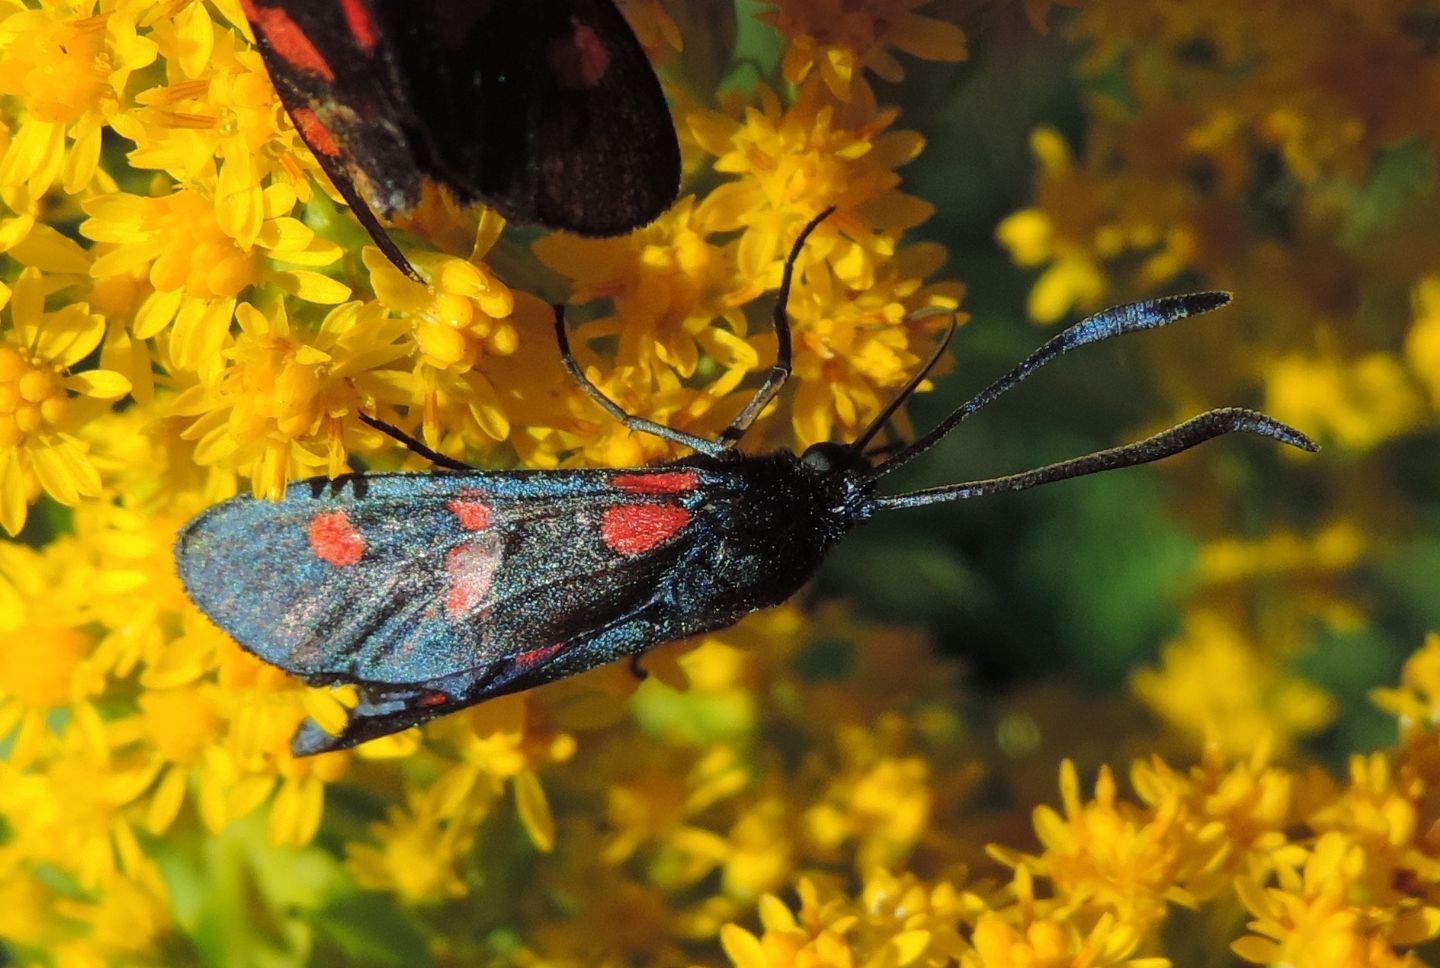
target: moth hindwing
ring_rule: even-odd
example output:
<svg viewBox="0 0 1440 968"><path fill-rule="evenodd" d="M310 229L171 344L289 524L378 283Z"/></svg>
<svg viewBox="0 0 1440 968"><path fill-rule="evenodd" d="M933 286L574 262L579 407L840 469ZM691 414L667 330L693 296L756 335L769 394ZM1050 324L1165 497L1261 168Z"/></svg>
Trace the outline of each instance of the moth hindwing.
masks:
<svg viewBox="0 0 1440 968"><path fill-rule="evenodd" d="M423 178L436 182L463 204L484 201L512 221L600 236L621 234L656 219L677 195L680 167L678 144L666 101L647 56L612 0L537 0L467 3L445 0L241 0L259 49L298 132L377 244L402 270L419 277L376 218L407 212L419 201Z"/></svg>

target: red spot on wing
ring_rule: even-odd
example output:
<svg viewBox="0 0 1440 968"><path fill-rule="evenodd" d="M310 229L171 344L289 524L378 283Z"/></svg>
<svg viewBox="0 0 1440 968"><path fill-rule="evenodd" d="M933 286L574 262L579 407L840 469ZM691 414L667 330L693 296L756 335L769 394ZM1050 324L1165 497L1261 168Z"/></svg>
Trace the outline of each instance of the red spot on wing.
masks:
<svg viewBox="0 0 1440 968"><path fill-rule="evenodd" d="M372 54L378 40L378 32L372 19L362 0L341 0L342 10L352 37L360 49L368 55Z"/></svg>
<svg viewBox="0 0 1440 968"><path fill-rule="evenodd" d="M690 521L691 515L686 509L671 505L649 504L614 505L606 510L602 522L601 535L606 545L620 554L641 554L658 546L674 535Z"/></svg>
<svg viewBox="0 0 1440 968"><path fill-rule="evenodd" d="M621 490L632 493L659 494L678 494L693 491L698 485L698 477L694 471L677 471L645 474L628 474L618 475L611 479L611 484Z"/></svg>
<svg viewBox="0 0 1440 968"><path fill-rule="evenodd" d="M592 89L598 86L607 72L610 61L610 53L604 42L595 30L587 25L575 22L571 33L554 38L550 45L548 60L554 79L561 88L580 90Z"/></svg>
<svg viewBox="0 0 1440 968"><path fill-rule="evenodd" d="M563 643L558 643L522 653L516 656L513 661L516 665L527 666L537 664L552 657L563 648Z"/></svg>
<svg viewBox="0 0 1440 968"><path fill-rule="evenodd" d="M479 539L456 547L448 555L446 561L448 584L445 606L447 614L453 619L464 618L482 605L493 585L493 580L501 562L501 547L499 541Z"/></svg>
<svg viewBox="0 0 1440 968"><path fill-rule="evenodd" d="M318 512L310 521L308 536L310 547L317 557L337 567L351 566L359 562L364 552L364 539L348 518L347 511Z"/></svg>
<svg viewBox="0 0 1440 968"><path fill-rule="evenodd" d="M451 697L445 693L440 691L432 691L424 695L417 700L416 705L427 708L445 705L451 701Z"/></svg>
<svg viewBox="0 0 1440 968"><path fill-rule="evenodd" d="M315 152L333 158L339 158L342 153L338 143L313 110L302 106L291 113L292 119L306 144Z"/></svg>
<svg viewBox="0 0 1440 968"><path fill-rule="evenodd" d="M469 531L483 531L491 525L493 518L492 508L486 504L475 500L453 499L448 502L448 508L456 517L461 527Z"/></svg>
<svg viewBox="0 0 1440 968"><path fill-rule="evenodd" d="M335 81L335 73L319 50L301 28L284 9L259 5L250 0L244 0L243 5L245 14L255 28L262 33L275 53L292 67L303 72L317 75L329 82Z"/></svg>

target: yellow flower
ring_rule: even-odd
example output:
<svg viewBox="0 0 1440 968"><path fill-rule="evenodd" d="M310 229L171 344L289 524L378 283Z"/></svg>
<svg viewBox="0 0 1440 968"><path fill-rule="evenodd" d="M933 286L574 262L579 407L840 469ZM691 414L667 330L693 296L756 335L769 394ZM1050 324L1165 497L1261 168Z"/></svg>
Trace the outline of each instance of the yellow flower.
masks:
<svg viewBox="0 0 1440 968"><path fill-rule="evenodd" d="M688 770L677 772L675 763L653 756L614 781L607 795L607 818L614 833L605 850L604 858L613 865L626 861L646 847L664 860L660 871L667 888L693 884L707 876L724 861L729 850L725 839L697 822L706 812L742 793L750 781L750 773L731 748L720 746L700 755Z"/></svg>
<svg viewBox="0 0 1440 968"><path fill-rule="evenodd" d="M554 819L538 771L547 766L568 761L576 752L577 742L569 733L528 714L530 700L524 697L501 697L441 721L428 728L429 735L451 747L456 761L435 784L447 792L441 805L451 810L476 796L492 799L500 793L507 781L513 786L517 816L533 844L543 852L553 849L555 836Z"/></svg>
<svg viewBox="0 0 1440 968"><path fill-rule="evenodd" d="M264 192L262 220L254 241L238 241L217 222L215 205L199 191L183 191L152 198L117 193L89 199L83 206L89 217L80 228L87 237L104 245L91 270L100 281L145 272L152 290L137 311L131 329L136 340L148 340L170 329L167 359L170 366L195 372L214 367L235 310L235 299L244 289L269 283L309 301L324 304L338 303L349 295L348 288L314 271L296 269L281 271L269 268L266 257L293 264L327 265L340 257L340 249L288 214L295 202L289 190L277 187Z"/></svg>
<svg viewBox="0 0 1440 968"><path fill-rule="evenodd" d="M1294 809L1295 778L1284 769L1269 765L1270 748L1264 743L1254 748L1248 760L1227 766L1220 744L1211 736L1205 744L1201 763L1182 773L1157 757L1132 764L1131 782L1140 800L1154 809L1165 809L1165 804L1183 804L1182 821L1177 827L1177 843L1183 842L1186 860L1178 875L1188 892L1200 900L1209 900L1228 892L1237 873L1258 876L1272 869L1271 853L1286 843L1288 831L1296 820Z"/></svg>
<svg viewBox="0 0 1440 968"><path fill-rule="evenodd" d="M740 277L772 288L780 262L801 226L823 208L834 205L836 212L818 228L807 245L807 258L827 258L841 267L845 281L866 276L877 258L888 257L900 232L923 222L934 209L927 203L898 191L899 178L894 169L913 160L924 144L915 132L886 132L895 119L895 112L877 109L870 98L837 104L813 78L787 107L769 89L760 89L757 105L743 107L738 118L719 113L696 113L688 121L701 147L716 157L715 170L734 178L705 197L694 218L706 231L742 231L737 262Z"/></svg>
<svg viewBox="0 0 1440 968"><path fill-rule="evenodd" d="M380 304L348 303L330 310L311 339L293 331L282 303L268 315L247 302L235 311L241 332L214 362L213 382L190 387L173 402L173 412L198 418L184 431L185 438L197 440L195 459L202 464L222 464L250 476L254 494L277 498L288 480L323 473L334 476L346 470L346 417L389 392L383 369L405 353L399 341L409 327L406 321L385 316Z"/></svg>
<svg viewBox="0 0 1440 968"><path fill-rule="evenodd" d="M1093 801L1081 801L1077 770L1068 759L1061 766L1060 779L1064 815L1045 805L1035 808L1034 827L1043 848L1041 855L1028 859L1013 855L1002 855L1008 862L1021 864L1051 880L1061 904L1084 912L1089 919L1109 915L1143 935L1164 915L1167 900L1190 905L1194 901L1177 877L1189 860L1183 830L1184 813L1177 799L1168 799L1142 810L1118 798L1115 781L1109 767L1101 767Z"/></svg>
<svg viewBox="0 0 1440 968"><path fill-rule="evenodd" d="M24 270L12 289L0 282L0 308L10 307L10 322L0 334L0 525L13 535L24 526L29 507L42 489L54 499L69 506L100 492L100 477L89 459L86 447L72 432L101 409L99 404L123 397L130 389L129 382L117 372L97 369L68 373L99 345L106 324L83 303L70 303L52 314L44 311L46 282L34 267Z"/></svg>
<svg viewBox="0 0 1440 968"><path fill-rule="evenodd" d="M1057 131L1041 127L1031 134L1031 148L1041 168L1038 206L1015 212L1001 221L996 230L997 241L1010 250L1012 258L1021 266L1032 267L1050 263L1032 286L1026 313L1037 322L1053 323L1074 313L1097 309L1108 292L1108 284L1091 248L1097 239L1109 232L1099 221L1104 215L1096 204L1097 189L1085 172L1076 169L1068 146Z"/></svg>
<svg viewBox="0 0 1440 968"><path fill-rule="evenodd" d="M776 797L761 801L745 810L726 835L727 842L721 850L725 858L722 873L722 885L726 896L744 904L754 903L761 895L781 891L793 873L795 860L789 812L785 804Z"/></svg>
<svg viewBox="0 0 1440 968"><path fill-rule="evenodd" d="M926 891L908 891L910 883L893 886L898 898L876 897L885 906L873 918L861 918L871 910L842 897L822 898L819 888L809 879L801 879L797 888L801 905L797 917L774 895L763 896L758 907L762 933L759 937L733 923L723 927L719 940L735 968L787 968L793 966L908 965L926 954L933 935L924 929L906 930L901 899L917 892L923 904ZM897 902L893 909L885 902Z"/></svg>
<svg viewBox="0 0 1440 968"><path fill-rule="evenodd" d="M12 763L0 764L0 814L5 817L9 830L8 849L22 855L33 866L53 865L68 874L86 891L97 891L116 876L131 880L159 899L168 895L155 860L140 844L128 807L152 781L156 771L146 762L118 762L111 759L110 739L115 727L96 721L68 731L46 762L44 770L17 770Z"/></svg>
<svg viewBox="0 0 1440 968"><path fill-rule="evenodd" d="M405 807L390 807L385 821L371 824L371 832L380 846L353 843L347 847L348 865L361 887L394 892L408 904L435 903L467 894L467 887L456 871L457 862L469 852L479 820L487 813L493 798L473 798L454 805L446 805L447 791L437 785L424 792L411 792Z"/></svg>
<svg viewBox="0 0 1440 968"><path fill-rule="evenodd" d="M956 314L963 290L954 284L924 285L924 279L939 269L946 255L939 246L923 244L900 249L891 260L877 267L874 276L857 284L841 282L829 264L808 266L805 286L790 299L794 339L797 344L795 374L797 382L791 417L797 446L803 447L819 441L853 439L930 358L936 345Z"/></svg>
<svg viewBox="0 0 1440 968"><path fill-rule="evenodd" d="M903 68L890 52L890 47L925 60L960 61L967 57L965 32L950 22L913 13L914 9L929 4L929 0L794 0L783 3L773 0L768 4L779 9L763 11L758 19L775 27L787 38L783 68L785 78L792 84L802 84L815 68L835 97L848 101L855 86L868 87L862 73L868 69L891 84L904 79Z"/></svg>
<svg viewBox="0 0 1440 968"><path fill-rule="evenodd" d="M1100 917L1089 931L1083 933L1074 922L1063 916L1046 916L1034 897L1032 876L1025 868L1015 870L1013 889L1016 895L1014 909L984 911L976 921L971 939L974 950L961 955L960 964L967 968L1123 968L1169 968L1171 962L1165 958L1132 957L1144 937L1131 925L1120 923L1109 913Z"/></svg>
<svg viewBox="0 0 1440 968"><path fill-rule="evenodd" d="M124 876L107 877L94 891L82 896L55 884L52 876L41 877L28 870L6 870L0 877L0 936L25 963L89 966L160 960L159 950L175 927L165 897L156 895Z"/></svg>
<svg viewBox="0 0 1440 968"><path fill-rule="evenodd" d="M1403 735L1422 733L1440 725L1440 633L1432 632L1427 636L1422 648L1409 657L1402 671L1401 683L1398 688L1377 689L1371 693L1372 700L1383 709L1399 717Z"/></svg>
<svg viewBox="0 0 1440 968"><path fill-rule="evenodd" d="M135 5L96 15L97 0L84 0L74 4L42 4L39 10L10 9L0 22L0 93L18 100L27 108L0 161L0 194L14 211L29 212L57 180L66 193L77 194L92 184L100 160L102 127L121 104L131 72L153 63L158 49L153 42L136 34Z"/></svg>
<svg viewBox="0 0 1440 968"><path fill-rule="evenodd" d="M104 676L91 660L95 639L89 593L98 576L82 545L71 540L50 544L42 554L16 543L0 542L0 668L0 735L9 744L7 758L14 767L25 768L53 742L54 712L63 709L92 727L98 714L89 704L104 690Z"/></svg>
<svg viewBox="0 0 1440 968"><path fill-rule="evenodd" d="M676 371L660 364L627 366L591 365L586 350L572 345L582 369L596 386L627 412L636 413L676 430L703 436L716 432L732 413L715 414L725 394L740 382L754 356L742 352L727 360L727 371L719 380L700 388L687 387ZM621 467L637 466L675 458L676 445L649 434L635 433L621 426L583 391L572 383L560 398L568 413L564 426L571 436L563 447L580 455L585 465Z"/></svg>
<svg viewBox="0 0 1440 968"><path fill-rule="evenodd" d="M1365 965L1377 968L1414 964L1410 959L1399 954L1385 936L1385 932L1363 905L1350 903L1349 894L1357 873L1365 867L1363 848L1336 831L1322 836L1311 851L1296 847L1285 852L1285 862L1277 869L1278 887L1267 888L1249 878L1238 881L1237 893L1254 918L1249 925L1251 933L1230 946L1241 958L1259 964L1289 964L1331 968Z"/></svg>
<svg viewBox="0 0 1440 968"><path fill-rule="evenodd" d="M1349 781L1332 800L1305 818L1316 832L1340 832L1358 847L1364 863L1353 870L1353 896L1374 905L1394 909L1395 913L1416 915L1416 899L1428 896L1440 882L1440 865L1424 828L1431 820L1425 815L1429 802L1426 778L1411 769L1397 769L1386 752L1351 756ZM1440 907L1431 907L1432 926L1416 938L1394 938L1403 943L1417 943L1440 932Z"/></svg>
<svg viewBox="0 0 1440 968"><path fill-rule="evenodd" d="M1160 669L1141 669L1132 676L1132 689L1157 716L1196 740L1212 737L1228 755L1244 754L1263 742L1286 753L1296 741L1325 727L1336 715L1336 703L1319 688L1284 671L1245 640L1239 629L1216 613L1202 612L1187 616L1184 637L1163 647Z"/></svg>
<svg viewBox="0 0 1440 968"><path fill-rule="evenodd" d="M1276 362L1267 373L1266 409L1279 419L1307 427L1307 431L1322 437L1329 436L1343 446L1362 451L1411 430L1422 418L1424 402L1399 359L1389 353L1373 352L1351 361L1326 350L1317 354L1292 354Z"/></svg>
<svg viewBox="0 0 1440 968"><path fill-rule="evenodd" d="M1337 522L1320 530L1309 538L1287 532L1275 533L1258 540L1247 540L1235 537L1219 538L1207 545L1201 552L1200 570L1208 580L1218 583L1237 583L1278 576L1302 570L1343 572L1355 566L1366 552L1367 540L1361 529L1351 522Z"/></svg>
<svg viewBox="0 0 1440 968"><path fill-rule="evenodd" d="M1414 322L1405 337L1404 354L1407 363L1429 394L1432 408L1440 410L1440 275L1427 275L1416 284L1412 293Z"/></svg>
<svg viewBox="0 0 1440 968"><path fill-rule="evenodd" d="M833 774L821 801L807 810L804 819L807 836L822 857L832 855L848 842L853 841L857 869L890 868L904 860L928 828L932 806L931 778L928 764L921 756L900 756L888 748L902 740L906 729L897 717L885 717L872 732L842 725L837 736L842 767Z"/></svg>
<svg viewBox="0 0 1440 968"><path fill-rule="evenodd" d="M177 185L207 194L215 211L206 218L244 250L256 245L267 217L273 217L281 199L308 201L313 197L311 176L320 170L283 111L259 53L235 32L216 24L206 3L186 2L152 12L147 20L169 70L165 83L138 92L135 107L111 118L112 128L135 145L126 158L132 169L165 172ZM240 10L222 2L216 4L232 23L244 23Z"/></svg>
<svg viewBox="0 0 1440 968"><path fill-rule="evenodd" d="M431 279L428 285L418 283L403 274L376 249L368 246L363 254L379 304L390 310L405 314L414 348L413 392L407 397L389 396L388 402L402 402L420 411L423 436L429 446L440 447L441 427L448 427L455 440L471 424L492 440L504 440L511 432L501 394L482 365L491 358L512 355L520 345L514 318L516 303L515 294L485 266L458 258L419 253L414 262Z"/></svg>
<svg viewBox="0 0 1440 968"><path fill-rule="evenodd" d="M587 239L564 233L552 233L535 243L535 254L547 265L572 279L571 301L578 302L606 299L613 301L614 313L577 325L571 336L576 343L604 337L618 337L614 360L620 365L649 366L658 362L691 378L700 362L702 350L713 359L721 361L754 351L735 337L745 334L745 319L736 303L747 282L738 275L730 251L709 241L706 229L697 222L694 198L682 198L653 224L616 239ZM744 361L748 370L760 366L758 357ZM717 316L726 328L716 328Z"/></svg>

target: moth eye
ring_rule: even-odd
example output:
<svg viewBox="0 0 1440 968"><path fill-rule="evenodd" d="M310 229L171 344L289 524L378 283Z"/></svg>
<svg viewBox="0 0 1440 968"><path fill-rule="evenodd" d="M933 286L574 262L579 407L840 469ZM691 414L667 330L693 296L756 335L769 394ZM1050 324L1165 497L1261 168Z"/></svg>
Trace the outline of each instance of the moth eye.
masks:
<svg viewBox="0 0 1440 968"><path fill-rule="evenodd" d="M853 463L853 456L849 447L831 442L823 442L812 445L804 451L800 459L803 465L821 474L830 474Z"/></svg>

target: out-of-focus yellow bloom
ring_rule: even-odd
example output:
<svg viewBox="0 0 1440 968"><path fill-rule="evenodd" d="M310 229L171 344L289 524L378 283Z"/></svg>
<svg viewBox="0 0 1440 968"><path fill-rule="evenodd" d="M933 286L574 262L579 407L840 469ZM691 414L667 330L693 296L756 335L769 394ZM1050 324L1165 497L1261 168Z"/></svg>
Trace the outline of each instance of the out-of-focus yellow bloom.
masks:
<svg viewBox="0 0 1440 968"><path fill-rule="evenodd" d="M1244 959L1259 964L1283 963L1313 965L1322 968L1356 965L1385 966L1415 964L1412 959L1396 950L1395 944L1410 945L1440 932L1440 911L1417 908L1398 918L1395 911L1351 901L1357 880L1366 867L1365 849L1341 832L1323 834L1312 850L1293 845L1278 853L1278 887L1263 888L1243 878L1237 885L1237 893L1254 918L1249 926L1252 933L1232 944L1233 951Z"/></svg>
<svg viewBox="0 0 1440 968"><path fill-rule="evenodd" d="M1132 688L1153 713L1196 741L1212 736L1226 754L1239 755L1267 743L1286 754L1296 741L1325 727L1336 716L1335 701L1318 687L1288 673L1257 652L1236 627L1218 614L1202 612L1187 616L1183 637L1163 647L1160 668L1141 669L1132 677Z"/></svg>
<svg viewBox="0 0 1440 968"><path fill-rule="evenodd" d="M1406 362L1429 394L1431 407L1440 411L1440 275L1429 275L1420 280L1415 287L1412 295L1414 322L1405 338L1404 354Z"/></svg>
<svg viewBox="0 0 1440 968"><path fill-rule="evenodd" d="M885 748L904 734L904 726L893 718L880 724L874 735L854 727L842 729L837 737L845 769L833 778L821 802L810 808L805 815L806 832L821 856L836 852L853 840L857 866L862 870L877 868L891 869L904 859L919 841L930 819L932 798L928 765L918 756L899 756Z"/></svg>
<svg viewBox="0 0 1440 968"><path fill-rule="evenodd" d="M1290 356L1276 363L1268 379L1266 407L1279 419L1309 428L1322 438L1333 437L1349 449L1363 450L1394 437L1417 425L1424 412L1424 401L1398 359L1390 354L1372 353L1348 362L1326 355L1315 357Z"/></svg>
<svg viewBox="0 0 1440 968"><path fill-rule="evenodd" d="M1096 224L1102 214L1094 203L1097 187L1088 183L1084 172L1076 170L1068 147L1057 131L1041 127L1032 134L1030 147L1041 167L1041 181L1037 206L1008 215L996 228L997 240L1010 250L1013 259L1022 266L1036 267L1049 263L1033 286L1026 311L1038 322L1054 323L1075 309L1086 311L1098 308L1109 290L1103 272L1091 254L1091 246L1113 248L1118 241L1118 233L1112 226Z"/></svg>
<svg viewBox="0 0 1440 968"><path fill-rule="evenodd" d="M1404 732L1411 735L1440 725L1440 633L1431 633L1426 639L1423 647L1411 656L1404 666L1400 687L1374 690L1372 697L1379 706L1399 718Z"/></svg>
<svg viewBox="0 0 1440 968"><path fill-rule="evenodd" d="M631 0L625 7L626 17L635 33L651 58L663 64L673 53L684 50L684 39L673 17L665 8L662 0Z"/></svg>
<svg viewBox="0 0 1440 968"><path fill-rule="evenodd" d="M440 787L433 787L426 791L412 793L405 807L390 807L386 821L372 825L371 832L378 845L352 844L349 848L349 865L358 883L369 889L393 892L406 903L435 903L466 894L466 886L455 871L456 862L472 847L477 820L488 812L489 804L485 799L475 799L463 804L459 811L438 802L446 794Z"/></svg>
<svg viewBox="0 0 1440 968"><path fill-rule="evenodd" d="M782 69L788 82L799 85L815 70L835 97L847 101L856 87L869 91L863 72L868 71L891 83L903 80L905 73L889 48L926 60L959 61L967 56L965 33L956 25L912 12L930 0L804 0L779 3L772 0L769 5L778 8L761 14L759 19L776 27L788 39Z"/></svg>

